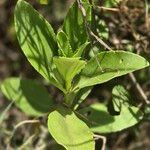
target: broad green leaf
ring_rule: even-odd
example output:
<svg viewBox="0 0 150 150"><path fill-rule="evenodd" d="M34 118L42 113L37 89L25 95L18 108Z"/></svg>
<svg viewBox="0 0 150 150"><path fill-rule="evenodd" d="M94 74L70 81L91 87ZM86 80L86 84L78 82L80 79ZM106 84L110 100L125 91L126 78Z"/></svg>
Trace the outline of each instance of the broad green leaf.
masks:
<svg viewBox="0 0 150 150"><path fill-rule="evenodd" d="M65 88L66 86L67 91L70 88L72 80L75 76L76 75L79 73L80 73L81 69L83 69L85 66L86 62L82 60L79 60L79 58L74 58L58 57L54 57L54 64L55 64L58 71L61 75L63 78L63 79L66 83Z"/></svg>
<svg viewBox="0 0 150 150"><path fill-rule="evenodd" d="M139 108L133 106L129 107L122 105L122 106L121 110L120 115L114 116L110 115L107 110L107 107L103 104L97 103L95 104L94 104L89 107L82 110L81 111L83 115L84 113L88 120L89 126L93 132L100 133L108 133L120 131L127 128L132 126L136 124L143 118L143 114L139 109Z"/></svg>
<svg viewBox="0 0 150 150"><path fill-rule="evenodd" d="M57 37L57 42L60 50L63 56L67 57L71 57L73 54L73 52L68 38L66 34L62 31L62 30L58 32Z"/></svg>
<svg viewBox="0 0 150 150"><path fill-rule="evenodd" d="M50 24L28 3L22 0L18 0L15 10L15 27L18 40L21 47L24 53L28 60L35 69L46 79L50 81L55 85L60 88L60 86L57 82L53 74L52 73L52 67L51 69L52 61L52 57L57 54L57 46L55 34Z"/></svg>
<svg viewBox="0 0 150 150"><path fill-rule="evenodd" d="M87 46L87 44L88 46L90 42L86 42L80 46L79 47L74 53L73 57L81 57L84 51Z"/></svg>
<svg viewBox="0 0 150 150"><path fill-rule="evenodd" d="M32 80L28 80L16 78L9 78L5 80L4 81L1 85L1 90L2 92L9 100L14 101L15 104L24 112L29 115L34 116L40 116L48 112L53 103L52 99L49 94L43 86Z"/></svg>
<svg viewBox="0 0 150 150"><path fill-rule="evenodd" d="M116 112L120 112L121 110L122 105L124 105L129 106L131 102L130 103L130 99L131 99L129 94L127 90L122 86L120 85L118 85L114 87L112 91L112 95L113 99L112 97L112 102L114 109Z"/></svg>
<svg viewBox="0 0 150 150"><path fill-rule="evenodd" d="M124 75L131 72L147 67L150 64L144 58L136 54L130 52L122 51L110 51L108 52L102 52L97 55L89 61L88 60L87 64L81 73L81 77L77 85L78 88L81 88L98 84L103 83L112 79L119 76Z"/></svg>
<svg viewBox="0 0 150 150"><path fill-rule="evenodd" d="M95 148L95 143L93 139L93 134L85 123L76 116L73 111L68 108L65 108L60 106L54 111L49 114L48 119L48 127L49 131L53 137L59 144L63 146L68 150L94 150Z"/></svg>
<svg viewBox="0 0 150 150"><path fill-rule="evenodd" d="M70 41L71 45L71 46L74 52L79 46L80 46L85 43L88 39L87 33L86 32L86 28L85 28L83 16L81 10L79 9L77 1L75 1L73 5L70 8L64 21L63 28L64 31L67 35ZM91 20L91 7L88 0L82 0L84 7L86 11L87 16L87 20L90 24Z"/></svg>

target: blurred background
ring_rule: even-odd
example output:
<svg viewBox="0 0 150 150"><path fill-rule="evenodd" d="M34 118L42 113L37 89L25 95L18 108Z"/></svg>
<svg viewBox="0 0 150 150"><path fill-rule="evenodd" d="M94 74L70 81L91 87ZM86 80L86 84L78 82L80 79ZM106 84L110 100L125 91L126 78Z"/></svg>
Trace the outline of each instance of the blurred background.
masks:
<svg viewBox="0 0 150 150"><path fill-rule="evenodd" d="M105 24L103 29L101 32L101 24L97 29L97 34L102 37L104 41L114 49L121 49L133 52L142 55L150 62L150 0L122 0L117 6L110 5L112 0L108 3L102 0L96 1L97 6L102 7L100 6L116 7L112 10L102 9L94 10L95 16ZM10 105L10 101L6 100L0 92L0 115L5 114L4 118L0 118L0 150L6 150L4 149L13 150L55 150L64 149L59 146L57 146L49 134L46 127L46 116L41 118L40 119L40 124L27 124L23 125L16 130L13 129L16 125L24 120L33 119L28 117L13 105ZM14 8L17 0L0 0L0 82L2 82L5 78L13 76L19 76L32 79L37 79L43 82L41 77L30 65L22 53L16 38L14 26ZM150 150L150 107L144 104L143 110L145 113L145 118L138 125L120 132L107 135L107 150ZM94 87L86 102L87 105L98 101L108 103L111 99L111 92L113 87L118 84L123 85L130 93L138 106L143 100L128 75L114 79L106 83ZM41 5L38 0L27 0L53 25L55 32L60 28L62 24L67 11L73 0L49 0L48 5ZM147 97L150 99L150 68L147 68L134 73L138 82L139 82ZM62 97L61 93L53 86L49 86L48 89L52 96L59 101ZM97 150L100 150L101 144L101 140L96 143ZM97 51L96 47L94 51Z"/></svg>

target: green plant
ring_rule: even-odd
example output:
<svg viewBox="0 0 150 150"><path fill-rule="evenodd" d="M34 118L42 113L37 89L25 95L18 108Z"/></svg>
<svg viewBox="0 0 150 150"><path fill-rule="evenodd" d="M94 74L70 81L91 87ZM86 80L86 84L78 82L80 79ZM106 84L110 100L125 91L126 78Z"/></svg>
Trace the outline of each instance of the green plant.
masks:
<svg viewBox="0 0 150 150"><path fill-rule="evenodd" d="M110 115L105 104L97 103L85 108L77 109L80 104L84 101L92 89L94 85L106 82L114 78L149 66L149 63L142 57L133 53L120 50L118 51L104 51L97 54L92 58L87 57L88 47L90 42L84 23L84 19L76 1L71 7L65 19L62 27L55 36L55 34L51 26L32 6L23 0L19 0L16 6L15 13L15 27L18 40L23 52L30 63L49 83L54 85L63 92L64 98L61 104L57 104L52 99L52 98L43 86L35 81L31 80L16 78L7 78L1 85L1 89L3 93L8 99L13 100L16 105L24 112L31 116L40 116L49 113L47 124L48 124L48 129L50 133L57 142L69 150L82 150L86 149L90 150L94 150L95 144L94 138L94 133L107 133L119 131L134 125L142 119L143 113L129 102L129 95L123 87L119 86L114 87L112 94L113 94L113 109L120 114L115 116ZM92 26L92 15L91 6L88 2L88 0L82 0L87 14L87 22Z"/></svg>

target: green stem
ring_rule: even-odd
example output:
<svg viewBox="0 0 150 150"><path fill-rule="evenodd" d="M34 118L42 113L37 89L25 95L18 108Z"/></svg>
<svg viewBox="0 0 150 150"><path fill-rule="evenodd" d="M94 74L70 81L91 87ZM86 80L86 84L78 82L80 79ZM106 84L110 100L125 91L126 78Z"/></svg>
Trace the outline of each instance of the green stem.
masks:
<svg viewBox="0 0 150 150"><path fill-rule="evenodd" d="M69 104L67 105L71 106L75 97L75 93L74 92L70 92L66 94L64 99L66 104Z"/></svg>

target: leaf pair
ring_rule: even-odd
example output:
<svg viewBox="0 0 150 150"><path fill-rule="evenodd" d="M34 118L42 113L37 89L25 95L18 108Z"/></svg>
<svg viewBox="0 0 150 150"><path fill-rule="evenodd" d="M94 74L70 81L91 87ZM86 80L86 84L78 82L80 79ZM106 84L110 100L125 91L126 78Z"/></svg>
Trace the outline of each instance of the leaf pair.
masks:
<svg viewBox="0 0 150 150"><path fill-rule="evenodd" d="M84 22L83 15L81 11L78 6L78 2L76 0L73 5L70 8L64 21L63 27L62 28L64 32L65 32L69 39L71 47L72 47L73 51L73 52L78 49L78 48L89 40L87 34L87 33ZM91 23L92 19L92 12L90 4L88 0L82 0L83 5L86 11L87 17L88 18L86 18L89 24Z"/></svg>
<svg viewBox="0 0 150 150"><path fill-rule="evenodd" d="M65 57L81 57L85 49L89 43L90 42L86 42L81 45L75 50L74 51L71 45L70 41L67 35L66 35L62 30L58 32L57 36L57 40L59 49L58 52L59 50L59 55Z"/></svg>
<svg viewBox="0 0 150 150"><path fill-rule="evenodd" d="M54 64L55 64L58 71L65 82L65 87L67 91L71 88L71 83L73 79L75 76L76 75L85 67L86 62L82 60L79 60L79 58L73 58L57 57L59 58L55 57L54 60Z"/></svg>

